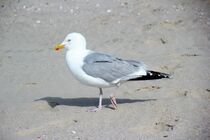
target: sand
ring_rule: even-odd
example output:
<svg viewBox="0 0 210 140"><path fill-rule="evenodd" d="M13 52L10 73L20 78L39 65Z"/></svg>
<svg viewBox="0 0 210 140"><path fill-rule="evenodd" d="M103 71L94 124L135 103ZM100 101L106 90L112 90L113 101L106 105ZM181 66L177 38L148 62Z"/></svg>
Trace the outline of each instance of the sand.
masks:
<svg viewBox="0 0 210 140"><path fill-rule="evenodd" d="M106 140L210 140L210 42L210 0L204 0L132 0L128 1L112 0L108 1L86 0L35 0L0 0L0 7L0 112L0 140ZM122 58L139 60L145 62L150 69L173 74L173 78L160 80L132 82L126 83L117 88L104 89L104 95L103 110L95 113L86 111L98 105L98 89L81 84L73 78L68 69L65 60L65 50L58 52L53 51L54 45L61 42L69 32L81 32L86 37L88 48L96 51L108 53ZM112 110L109 100L111 92L117 96L119 105L117 110Z"/></svg>

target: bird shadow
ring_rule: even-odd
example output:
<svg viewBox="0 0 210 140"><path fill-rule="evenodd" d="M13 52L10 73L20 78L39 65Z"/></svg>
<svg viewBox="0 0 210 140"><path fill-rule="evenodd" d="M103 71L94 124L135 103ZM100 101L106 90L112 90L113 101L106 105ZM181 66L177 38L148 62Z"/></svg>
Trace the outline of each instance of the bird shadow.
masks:
<svg viewBox="0 0 210 140"><path fill-rule="evenodd" d="M97 98L68 98L52 97L46 97L42 98L34 100L35 101L46 101L50 107L54 108L55 107L59 105L73 106L86 107L93 106L97 106L98 104L99 99ZM120 104L130 103L141 102L154 101L157 99L117 99L117 103ZM108 106L112 103L110 103L110 99L108 98L104 98L103 100L103 104L107 106L104 107L111 108Z"/></svg>

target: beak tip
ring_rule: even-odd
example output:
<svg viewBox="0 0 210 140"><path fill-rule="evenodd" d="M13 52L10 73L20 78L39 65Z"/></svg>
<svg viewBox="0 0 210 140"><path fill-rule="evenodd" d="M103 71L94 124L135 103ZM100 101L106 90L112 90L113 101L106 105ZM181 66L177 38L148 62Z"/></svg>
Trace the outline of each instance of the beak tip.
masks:
<svg viewBox="0 0 210 140"><path fill-rule="evenodd" d="M59 51L60 49L64 48L64 45L59 44L55 46L54 49L55 51Z"/></svg>

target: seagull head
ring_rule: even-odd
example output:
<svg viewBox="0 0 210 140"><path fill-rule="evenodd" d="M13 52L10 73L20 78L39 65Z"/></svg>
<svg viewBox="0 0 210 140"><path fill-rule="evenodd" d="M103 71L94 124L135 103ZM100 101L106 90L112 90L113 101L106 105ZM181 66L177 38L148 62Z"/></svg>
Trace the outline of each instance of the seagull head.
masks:
<svg viewBox="0 0 210 140"><path fill-rule="evenodd" d="M61 44L56 45L54 49L58 51L59 50L63 48L65 48L69 50L77 49L81 50L82 48L83 50L86 49L86 41L83 35L79 33L73 32L75 33L71 33L66 36L64 40Z"/></svg>

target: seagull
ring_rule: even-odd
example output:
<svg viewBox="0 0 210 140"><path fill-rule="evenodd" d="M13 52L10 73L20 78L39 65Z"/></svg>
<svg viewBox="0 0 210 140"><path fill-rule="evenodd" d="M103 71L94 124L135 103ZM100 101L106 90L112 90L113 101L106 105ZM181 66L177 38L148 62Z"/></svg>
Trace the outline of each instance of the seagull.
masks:
<svg viewBox="0 0 210 140"><path fill-rule="evenodd" d="M107 54L101 53L86 49L86 40L83 35L79 33L74 32L67 35L62 43L56 45L54 49L57 51L66 47L67 51L66 56L66 61L69 68L74 78L75 78L83 84L99 88L99 103L98 107L92 110L96 112L102 109L102 101L103 93L102 89L105 88L119 86L123 83L128 81L145 80L149 80L166 78L170 78L170 75L165 73L148 70L143 62L139 62L134 60L124 60L120 58L112 56ZM117 104L116 99L114 95L110 95L110 99L113 109L117 109Z"/></svg>

